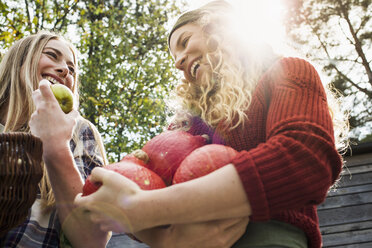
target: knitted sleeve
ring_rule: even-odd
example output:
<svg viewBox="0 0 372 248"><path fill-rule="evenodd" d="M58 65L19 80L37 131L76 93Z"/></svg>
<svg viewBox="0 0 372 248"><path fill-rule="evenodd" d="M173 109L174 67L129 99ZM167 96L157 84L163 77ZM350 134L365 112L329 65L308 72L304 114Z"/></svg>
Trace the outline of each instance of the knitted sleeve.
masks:
<svg viewBox="0 0 372 248"><path fill-rule="evenodd" d="M341 158L335 147L333 133L333 127L326 99L326 95L319 77L314 67L304 60L293 58L287 58L282 60L266 74L268 83L266 84L268 95L268 109L266 123L266 142L259 145L255 148L248 151L242 151L232 162L235 166L240 176L252 208L252 220L261 221L268 220L272 216L285 210L296 209L309 205L319 204L323 201L329 188L339 176L342 164Z"/></svg>

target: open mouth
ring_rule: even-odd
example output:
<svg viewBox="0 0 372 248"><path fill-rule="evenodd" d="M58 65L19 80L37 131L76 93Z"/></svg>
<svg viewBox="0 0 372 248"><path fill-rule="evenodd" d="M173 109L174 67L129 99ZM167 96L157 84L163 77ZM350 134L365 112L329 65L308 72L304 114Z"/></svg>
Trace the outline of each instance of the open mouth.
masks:
<svg viewBox="0 0 372 248"><path fill-rule="evenodd" d="M191 67L190 70L190 75L195 78L196 74L197 71L200 66L200 59L199 59L195 61L194 62Z"/></svg>
<svg viewBox="0 0 372 248"><path fill-rule="evenodd" d="M60 82L54 78L50 76L44 76L46 77L42 77L47 80L52 84L59 84Z"/></svg>

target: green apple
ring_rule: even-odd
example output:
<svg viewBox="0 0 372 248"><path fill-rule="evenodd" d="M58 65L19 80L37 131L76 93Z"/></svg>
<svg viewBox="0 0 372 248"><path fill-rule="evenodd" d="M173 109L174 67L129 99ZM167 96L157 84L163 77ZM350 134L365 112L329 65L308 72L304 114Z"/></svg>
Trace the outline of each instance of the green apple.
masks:
<svg viewBox="0 0 372 248"><path fill-rule="evenodd" d="M69 113L73 108L73 94L69 88L62 84L51 84L50 86L52 91L58 102L60 106L64 113Z"/></svg>

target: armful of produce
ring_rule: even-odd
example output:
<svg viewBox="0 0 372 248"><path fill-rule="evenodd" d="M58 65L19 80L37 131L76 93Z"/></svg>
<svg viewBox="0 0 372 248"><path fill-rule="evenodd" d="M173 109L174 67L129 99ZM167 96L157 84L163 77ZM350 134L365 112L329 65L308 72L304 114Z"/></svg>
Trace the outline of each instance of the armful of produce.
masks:
<svg viewBox="0 0 372 248"><path fill-rule="evenodd" d="M230 147L218 144L207 144L208 135L196 136L180 130L174 131L166 131L155 137L146 143L142 149L137 150L123 158L120 162L107 165L105 169L111 170L117 172L135 182L142 190L150 190L163 188L170 185L184 182L206 175L223 166L228 165L238 152ZM88 176L83 189L83 196L93 193L99 189L102 183L93 183ZM136 240L131 234L127 234L132 238Z"/></svg>
<svg viewBox="0 0 372 248"><path fill-rule="evenodd" d="M237 155L237 151L230 147L218 144L207 144L208 135L195 136L181 130L163 132L147 142L142 149L134 151L133 153L127 155L119 162L107 165L103 168L119 173L137 183L141 189L146 190L159 189L170 185L188 181L208 174L221 167L229 163ZM100 183L93 184L88 177L83 188L83 196L88 195L96 191L100 187Z"/></svg>

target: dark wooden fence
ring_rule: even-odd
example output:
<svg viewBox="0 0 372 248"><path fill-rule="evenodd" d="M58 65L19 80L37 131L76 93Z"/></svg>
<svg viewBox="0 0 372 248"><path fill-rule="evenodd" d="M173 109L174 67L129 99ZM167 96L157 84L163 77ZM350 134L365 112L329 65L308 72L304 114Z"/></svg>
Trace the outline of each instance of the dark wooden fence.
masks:
<svg viewBox="0 0 372 248"><path fill-rule="evenodd" d="M323 239L323 247L368 248L372 248L372 143L366 143L352 148L351 152L345 156L346 166L341 178L336 189L330 192L325 202L318 207L320 227Z"/></svg>

